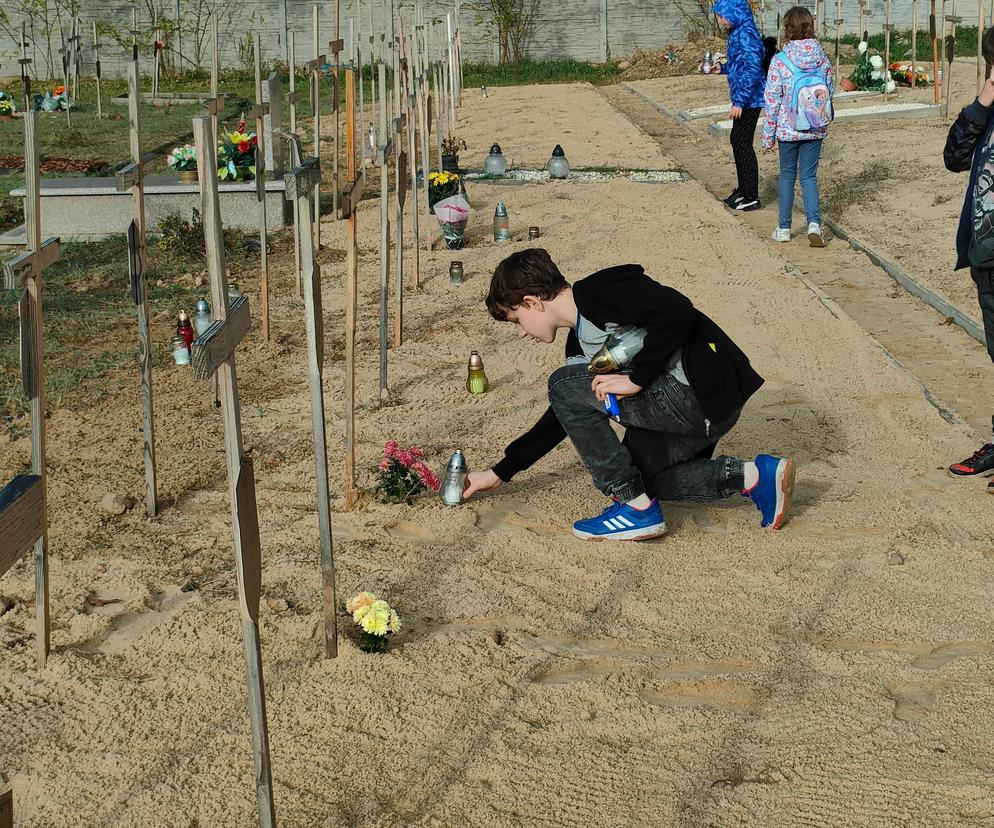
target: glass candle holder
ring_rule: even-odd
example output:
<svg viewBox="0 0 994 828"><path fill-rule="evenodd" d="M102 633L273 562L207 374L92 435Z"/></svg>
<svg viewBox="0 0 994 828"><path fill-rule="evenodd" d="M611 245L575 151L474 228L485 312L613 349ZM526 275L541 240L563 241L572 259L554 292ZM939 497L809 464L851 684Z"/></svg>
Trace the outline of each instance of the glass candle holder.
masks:
<svg viewBox="0 0 994 828"><path fill-rule="evenodd" d="M509 226L509 217L506 207L503 202L499 202L495 211L494 218L494 241L499 243L508 239L510 235Z"/></svg>
<svg viewBox="0 0 994 828"><path fill-rule="evenodd" d="M174 360L176 365L189 365L191 362L191 354L183 337L177 334L172 337L171 343Z"/></svg>

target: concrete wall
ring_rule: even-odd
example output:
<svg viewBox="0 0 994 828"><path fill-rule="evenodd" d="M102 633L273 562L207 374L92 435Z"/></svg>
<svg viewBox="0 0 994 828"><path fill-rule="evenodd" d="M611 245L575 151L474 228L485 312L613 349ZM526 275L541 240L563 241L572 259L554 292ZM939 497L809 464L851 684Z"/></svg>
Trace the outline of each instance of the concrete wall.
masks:
<svg viewBox="0 0 994 828"><path fill-rule="evenodd" d="M637 46L655 50L670 42L682 40L686 21L684 10L694 13L696 0L541 0L527 54L537 59L565 57L594 61L627 56ZM193 19L197 9L226 8L222 29L224 66L240 64L237 45L251 31L260 31L266 59L285 59L287 30L295 31L297 62L313 57L312 0L157 0L164 16L175 16L177 5L184 19ZM92 73L91 20L107 21L124 33L131 28L131 0L81 0L85 73ZM348 42L351 19L356 20L356 33L368 38L370 10L373 6L373 28L378 31L383 17L383 0L341 0L341 36ZM475 24L476 13L464 6L461 13L464 53L468 60L495 60L494 47ZM101 62L105 75L122 75L128 53L104 36ZM0 31L0 76L16 76L18 49L14 39ZM322 52L332 35L334 7L330 2L319 3ZM32 49L36 74L45 75L45 35L37 22ZM843 0L840 8L846 33L858 29L858 0ZM772 0L764 0L766 9L760 13L760 26L769 34L776 30L777 6ZM871 33L881 31L885 12L884 0L869 0ZM911 2L895 3L891 19L900 28L910 28ZM427 18L441 18L455 6L440 0L431 0L423 4ZM13 0L1 0L14 29L19 29L21 20ZM964 3L959 10L966 25L976 25L977 6ZM823 16L828 23L829 34L834 36L835 3L830 0ZM920 28L927 28L928 3L918 0ZM183 52L188 58L193 56L193 35L184 33ZM412 3L399 2L398 12L409 20L413 13ZM152 26L144 3L139 28L147 32ZM59 29L54 25L53 56L58 63ZM792 5L786 1L779 6L784 12ZM815 0L804 0L813 9ZM368 40L362 44L368 54Z"/></svg>

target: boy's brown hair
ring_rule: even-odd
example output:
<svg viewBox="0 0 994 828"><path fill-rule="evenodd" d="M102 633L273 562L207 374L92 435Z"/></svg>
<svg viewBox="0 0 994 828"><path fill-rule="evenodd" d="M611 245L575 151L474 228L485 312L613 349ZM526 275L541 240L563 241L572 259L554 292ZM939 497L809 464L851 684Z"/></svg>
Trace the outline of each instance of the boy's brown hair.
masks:
<svg viewBox="0 0 994 828"><path fill-rule="evenodd" d="M496 266L485 302L490 315L498 321L507 321L506 312L521 305L525 296L534 296L543 300L551 300L569 286L562 274L545 249L533 248L514 253L503 260Z"/></svg>
<svg viewBox="0 0 994 828"><path fill-rule="evenodd" d="M808 9L802 6L795 6L788 11L783 18L784 36L786 41L802 40L815 37L815 30L813 17Z"/></svg>

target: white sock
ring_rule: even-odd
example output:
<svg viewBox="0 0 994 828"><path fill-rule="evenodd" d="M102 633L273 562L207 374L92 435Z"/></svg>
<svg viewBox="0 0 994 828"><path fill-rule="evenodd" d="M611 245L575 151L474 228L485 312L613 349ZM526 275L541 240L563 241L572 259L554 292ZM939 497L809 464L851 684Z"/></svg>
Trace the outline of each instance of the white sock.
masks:
<svg viewBox="0 0 994 828"><path fill-rule="evenodd" d="M626 501L626 505L638 510L643 510L651 506L652 500L644 493L634 498Z"/></svg>
<svg viewBox="0 0 994 828"><path fill-rule="evenodd" d="M743 465L744 485L744 491L750 491L759 481L759 472L756 463L752 461L745 461Z"/></svg>

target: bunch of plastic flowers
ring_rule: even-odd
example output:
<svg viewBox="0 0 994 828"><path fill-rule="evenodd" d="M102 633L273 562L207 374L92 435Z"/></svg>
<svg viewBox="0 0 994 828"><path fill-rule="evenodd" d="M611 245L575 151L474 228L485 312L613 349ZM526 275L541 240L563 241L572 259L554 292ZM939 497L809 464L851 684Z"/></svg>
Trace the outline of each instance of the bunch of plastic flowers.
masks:
<svg viewBox="0 0 994 828"><path fill-rule="evenodd" d="M217 161L219 179L233 181L253 179L256 173L255 160L255 152L258 141L255 133L245 133L245 120L240 120L236 131L225 135L223 143L219 145Z"/></svg>
<svg viewBox="0 0 994 828"><path fill-rule="evenodd" d="M362 592L350 599L346 604L346 609L351 615L354 622L363 630L359 648L366 652L376 653L385 651L388 643L387 636L400 630L401 622L395 610L384 600L369 592Z"/></svg>
<svg viewBox="0 0 994 828"><path fill-rule="evenodd" d="M176 171L191 170L195 170L197 166L196 151L193 145L187 144L181 147L174 147L167 157L167 164Z"/></svg>
<svg viewBox="0 0 994 828"><path fill-rule="evenodd" d="M440 489L440 482L437 477L423 461L424 453L418 448L413 446L407 449L400 448L395 440L390 440L385 443L383 456L378 466L380 474L378 489L384 502L403 503L411 504L414 496L425 490L436 492Z"/></svg>

